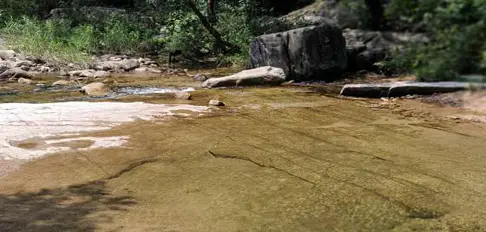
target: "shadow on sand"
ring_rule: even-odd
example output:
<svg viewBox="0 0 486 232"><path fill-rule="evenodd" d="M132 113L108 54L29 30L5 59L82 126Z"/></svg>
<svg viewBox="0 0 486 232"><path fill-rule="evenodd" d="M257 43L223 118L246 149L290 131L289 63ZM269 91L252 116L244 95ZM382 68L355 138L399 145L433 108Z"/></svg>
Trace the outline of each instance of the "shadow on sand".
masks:
<svg viewBox="0 0 486 232"><path fill-rule="evenodd" d="M44 189L38 192L28 193L23 192L12 195L0 195L0 231L76 231L94 231L96 228L95 223L110 222L111 218L110 214L116 213L118 211L126 211L128 207L135 205L136 203L130 196L116 197L109 195L105 189L105 181L95 181L84 184L72 186L67 188L49 189Z"/></svg>

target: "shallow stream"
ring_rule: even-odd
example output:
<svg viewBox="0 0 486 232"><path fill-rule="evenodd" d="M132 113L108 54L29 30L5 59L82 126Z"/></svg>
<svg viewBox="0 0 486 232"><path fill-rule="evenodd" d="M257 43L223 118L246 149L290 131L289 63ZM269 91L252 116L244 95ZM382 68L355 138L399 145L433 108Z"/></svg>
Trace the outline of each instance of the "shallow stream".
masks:
<svg viewBox="0 0 486 232"><path fill-rule="evenodd" d="M451 108L413 100L352 99L338 97L333 87L307 85L266 88L220 89L204 90L185 76L163 79L118 78L112 88L131 94L115 99L86 99L81 103L65 102L83 96L74 91L34 93L28 91L5 97L3 101L28 102L51 102L50 104L0 105L2 124L5 140L1 141L8 152L0 164L21 167L0 179L0 231L29 229L41 231L46 224L61 231L125 231L433 231L486 231L486 152L486 124L453 119L448 116L464 113L466 109ZM192 100L178 100L161 93L142 94L153 88L194 88ZM14 153L24 158L30 151L49 155L23 164L9 158ZM222 99L226 107L206 107L210 99ZM44 152L52 147L58 149L56 154ZM36 131L48 132L50 136L38 135ZM8 139L17 135L20 139Z"/></svg>

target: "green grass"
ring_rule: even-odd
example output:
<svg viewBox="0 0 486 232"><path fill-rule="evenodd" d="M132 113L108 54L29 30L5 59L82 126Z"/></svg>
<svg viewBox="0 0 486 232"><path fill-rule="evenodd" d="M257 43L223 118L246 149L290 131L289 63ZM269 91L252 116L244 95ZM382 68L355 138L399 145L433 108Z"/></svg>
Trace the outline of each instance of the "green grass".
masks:
<svg viewBox="0 0 486 232"><path fill-rule="evenodd" d="M59 66L67 63L74 62L81 64L88 65L91 59L89 54L93 51L94 32L94 28L90 26L82 26L75 28L71 28L69 22L65 21L47 21L43 22L25 17L19 20L10 19L2 30L2 35L4 36L6 45L14 50L21 51L24 55L39 58L51 64Z"/></svg>

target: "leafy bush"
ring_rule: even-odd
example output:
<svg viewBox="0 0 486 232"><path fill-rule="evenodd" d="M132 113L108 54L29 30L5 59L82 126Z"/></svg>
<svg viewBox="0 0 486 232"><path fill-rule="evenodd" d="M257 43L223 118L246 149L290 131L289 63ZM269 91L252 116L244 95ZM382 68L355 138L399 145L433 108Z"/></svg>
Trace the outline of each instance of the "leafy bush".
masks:
<svg viewBox="0 0 486 232"><path fill-rule="evenodd" d="M339 1L339 6L338 4L339 9L345 17L351 17L356 20L351 20L357 22L357 25L352 25L357 28L367 29L371 28L371 16L369 10L366 5L364 0L341 0L343 1Z"/></svg>
<svg viewBox="0 0 486 232"><path fill-rule="evenodd" d="M454 80L460 74L485 73L484 63L485 63L484 53L486 52L486 18L486 0L457 0L425 1L418 3L412 0L406 1L393 0L391 4L405 4L404 2L410 3L409 9L402 5L401 9L405 10L409 13L401 13L398 15L408 15L408 19L402 16L403 22L410 22L421 23L426 26L424 29L431 39L431 43L425 45L415 49L411 49L402 57L400 62L395 59L394 63L400 63L404 66L415 72L420 80L427 81ZM425 8L428 12L425 14L421 14ZM421 15L417 15L419 11Z"/></svg>
<svg viewBox="0 0 486 232"><path fill-rule="evenodd" d="M108 20L104 28L100 28L100 46L98 52L110 53L119 54L117 53L129 54L133 54L137 52L141 43L143 39L140 31L135 28L130 27L130 23L126 22L121 18L115 15Z"/></svg>

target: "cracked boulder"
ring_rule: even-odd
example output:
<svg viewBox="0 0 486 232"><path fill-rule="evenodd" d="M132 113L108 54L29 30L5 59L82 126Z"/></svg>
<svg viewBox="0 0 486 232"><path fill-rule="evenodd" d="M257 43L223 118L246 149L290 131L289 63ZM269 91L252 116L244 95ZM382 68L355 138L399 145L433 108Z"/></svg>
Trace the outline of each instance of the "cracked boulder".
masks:
<svg viewBox="0 0 486 232"><path fill-rule="evenodd" d="M299 80L310 80L314 79L323 80L332 80L339 76L346 69L347 63L347 55L345 41L340 28L333 24L329 23L325 23L320 25L300 28L288 31L260 36L251 42L250 49L251 64L253 68L265 66L271 66L283 69L288 79Z"/></svg>
<svg viewBox="0 0 486 232"><path fill-rule="evenodd" d="M402 51L408 45L419 43L424 43L428 42L428 38L421 34L394 32L367 31L356 29L344 29L343 34L346 40L346 46L348 57L348 70L352 71L359 70L373 70L375 63L385 60Z"/></svg>

